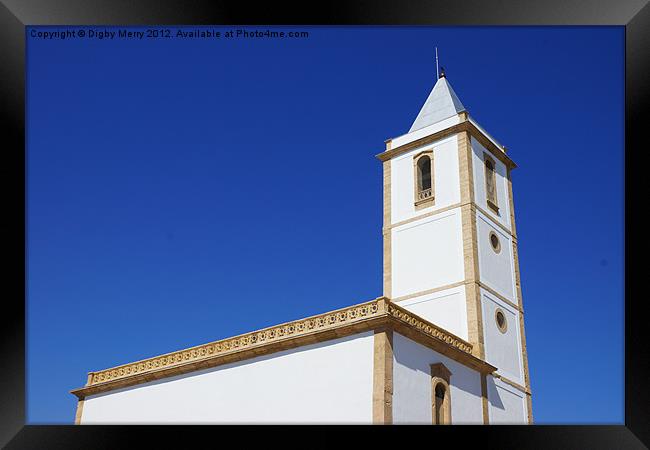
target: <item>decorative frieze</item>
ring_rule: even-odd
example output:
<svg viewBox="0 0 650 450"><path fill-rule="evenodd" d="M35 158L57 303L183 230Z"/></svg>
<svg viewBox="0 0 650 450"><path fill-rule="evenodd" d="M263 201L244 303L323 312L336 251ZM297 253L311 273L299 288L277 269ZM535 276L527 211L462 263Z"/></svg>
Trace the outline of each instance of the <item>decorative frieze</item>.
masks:
<svg viewBox="0 0 650 450"><path fill-rule="evenodd" d="M349 324L377 316L381 312L379 299L370 302L308 318L218 341L113 368L90 373L89 380L86 386L90 386L169 367L209 359L222 354L239 351L257 346L262 346L274 342L327 329L332 329L344 324Z"/></svg>
<svg viewBox="0 0 650 450"><path fill-rule="evenodd" d="M417 330L431 337L438 339L459 350L471 354L472 348L471 344L441 328L438 327L403 308L391 303L388 304L388 314L394 318L407 324Z"/></svg>
<svg viewBox="0 0 650 450"><path fill-rule="evenodd" d="M394 304L384 296L372 301L226 339L91 373L85 386L70 392L81 399L94 394L219 365L310 344L377 329L392 329L418 341L470 367L483 372L492 372L495 368L483 361L472 356L472 345L462 339Z"/></svg>

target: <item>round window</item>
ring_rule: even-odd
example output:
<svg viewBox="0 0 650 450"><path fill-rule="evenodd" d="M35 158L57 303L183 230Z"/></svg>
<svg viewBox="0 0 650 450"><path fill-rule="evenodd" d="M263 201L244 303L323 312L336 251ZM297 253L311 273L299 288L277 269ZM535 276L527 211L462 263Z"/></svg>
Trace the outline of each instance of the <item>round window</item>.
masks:
<svg viewBox="0 0 650 450"><path fill-rule="evenodd" d="M507 332L507 322L506 317L503 311L500 308L496 310L495 315L495 319L498 329L503 333Z"/></svg>
<svg viewBox="0 0 650 450"><path fill-rule="evenodd" d="M489 237L491 246L496 253L500 253L501 248L500 241L498 237L494 231L491 231Z"/></svg>

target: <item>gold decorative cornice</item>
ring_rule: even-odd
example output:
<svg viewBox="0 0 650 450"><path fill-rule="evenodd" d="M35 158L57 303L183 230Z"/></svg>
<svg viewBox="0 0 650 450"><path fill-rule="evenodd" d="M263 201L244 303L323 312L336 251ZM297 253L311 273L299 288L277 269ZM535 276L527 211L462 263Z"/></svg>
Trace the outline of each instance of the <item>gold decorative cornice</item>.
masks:
<svg viewBox="0 0 650 450"><path fill-rule="evenodd" d="M460 338L438 327L403 308L391 303L388 304L388 312L390 316L402 322L429 336L440 340L464 352L471 353L472 345Z"/></svg>
<svg viewBox="0 0 650 450"><path fill-rule="evenodd" d="M321 342L383 327L392 329L483 373L492 373L496 368L471 355L472 349L471 344L439 327L394 304L383 296L372 301L217 341L95 372L90 372L86 386L70 391L80 399L90 395L181 374L268 354L304 345Z"/></svg>
<svg viewBox="0 0 650 450"><path fill-rule="evenodd" d="M411 150L436 141L450 135L466 131L486 148L491 151L493 155L503 163L510 169L518 167L511 158L507 156L503 148L499 147L495 144L478 128L468 119L452 126L429 135L397 147L391 148L375 156L382 161L386 161Z"/></svg>

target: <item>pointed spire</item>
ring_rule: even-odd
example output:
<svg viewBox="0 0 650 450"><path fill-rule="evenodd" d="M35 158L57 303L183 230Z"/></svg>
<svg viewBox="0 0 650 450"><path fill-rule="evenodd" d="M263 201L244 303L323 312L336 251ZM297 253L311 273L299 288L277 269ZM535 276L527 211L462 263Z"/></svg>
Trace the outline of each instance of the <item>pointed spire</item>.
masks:
<svg viewBox="0 0 650 450"><path fill-rule="evenodd" d="M411 127L409 133L433 124L458 114L458 113L466 110L446 79L443 67L441 71L438 79L435 85Z"/></svg>

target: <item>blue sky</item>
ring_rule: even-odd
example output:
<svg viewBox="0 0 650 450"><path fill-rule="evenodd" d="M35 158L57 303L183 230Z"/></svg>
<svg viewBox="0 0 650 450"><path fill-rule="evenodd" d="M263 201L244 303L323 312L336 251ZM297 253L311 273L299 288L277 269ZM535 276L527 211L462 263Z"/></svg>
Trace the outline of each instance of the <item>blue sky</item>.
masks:
<svg viewBox="0 0 650 450"><path fill-rule="evenodd" d="M450 83L472 116L505 146L518 165L513 180L534 416L536 423L623 423L623 245L624 33L622 27L443 27L310 27L308 39L38 39L27 36L27 406L29 423L72 423L77 399L67 391L85 384L86 373L376 298L382 293L382 174L376 155L384 149L384 140L406 133L435 82L434 45L438 47Z"/></svg>

